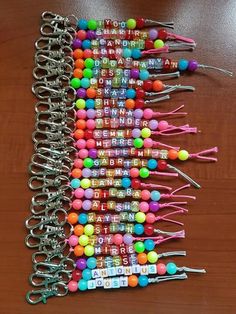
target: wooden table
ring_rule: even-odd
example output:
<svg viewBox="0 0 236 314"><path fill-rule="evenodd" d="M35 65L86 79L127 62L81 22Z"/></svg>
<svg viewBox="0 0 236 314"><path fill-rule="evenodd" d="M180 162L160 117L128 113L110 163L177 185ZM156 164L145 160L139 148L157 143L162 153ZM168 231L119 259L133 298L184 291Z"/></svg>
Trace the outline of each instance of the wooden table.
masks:
<svg viewBox="0 0 236 314"><path fill-rule="evenodd" d="M142 16L148 18L163 20L173 20L176 26L174 32L195 38L198 48L193 52L171 53L170 58L195 58L201 63L223 67L236 72L235 61L236 43L235 39L236 1L197 1L171 0L93 1L58 1L46 0L34 1L0 0L0 34L1 112L1 160L0 164L1 182L1 235L0 239L1 255L1 279L0 314L60 313L105 313L188 314L235 313L236 299L235 243L236 239L235 226L235 187L236 171L235 162L236 100L235 78L231 78L213 71L200 70L192 75L183 75L178 82L195 86L196 93L176 93L169 102L163 102L159 107L161 112L184 103L189 115L181 120L172 123L184 123L188 121L190 125L197 126L201 132L197 135L189 135L176 137L167 141L195 152L213 146L219 146L218 163L185 162L181 168L202 184L202 190L191 189L190 193L197 196L197 200L189 204L189 213L184 219L187 239L166 244L160 251L177 249L182 250L187 249L188 257L175 259L179 265L187 265L195 267L206 267L207 275L190 275L188 280L171 282L158 285L150 285L144 289L128 289L108 292L101 290L49 299L47 305L40 304L34 307L25 302L25 293L29 290L28 276L32 270L31 251L24 246L24 238L27 234L23 223L29 215L29 205L32 194L27 187L28 174L27 168L32 152L31 134L34 127L34 105L36 101L31 92L34 46L34 42L39 36L40 15L44 10L53 11L63 15L75 14L79 17L102 19L108 17L114 19L125 20L130 17Z"/></svg>

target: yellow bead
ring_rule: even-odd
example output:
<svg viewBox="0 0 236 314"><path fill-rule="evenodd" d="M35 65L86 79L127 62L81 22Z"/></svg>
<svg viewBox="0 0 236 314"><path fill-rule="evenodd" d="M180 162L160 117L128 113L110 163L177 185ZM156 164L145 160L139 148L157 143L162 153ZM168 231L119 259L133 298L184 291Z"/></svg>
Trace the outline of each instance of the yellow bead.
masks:
<svg viewBox="0 0 236 314"><path fill-rule="evenodd" d="M179 160L184 161L188 159L189 157L189 153L185 150L181 150L178 152L178 156Z"/></svg>

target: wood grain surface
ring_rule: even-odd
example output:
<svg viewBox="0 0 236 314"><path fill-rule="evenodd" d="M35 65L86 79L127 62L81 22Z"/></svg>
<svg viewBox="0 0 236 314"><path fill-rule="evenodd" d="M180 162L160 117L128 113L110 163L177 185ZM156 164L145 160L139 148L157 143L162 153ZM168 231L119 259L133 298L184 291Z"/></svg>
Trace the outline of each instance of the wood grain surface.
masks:
<svg viewBox="0 0 236 314"><path fill-rule="evenodd" d="M179 0L145 0L113 1L99 0L93 1L19 0L0 0L0 135L1 160L0 164L1 226L0 246L1 250L0 267L0 314L72 313L91 314L113 313L180 314L231 314L236 313L236 246L236 218L235 195L236 171L235 165L236 137L236 94L235 77L230 78L213 71L199 71L192 75L184 75L178 80L183 84L188 84L196 87L195 93L176 93L169 102L163 102L159 107L160 111L175 108L182 103L190 115L172 123L186 122L199 128L199 134L174 137L167 143L176 144L194 152L213 146L219 146L218 163L203 163L190 161L178 166L202 184L202 190L191 189L190 193L197 196L197 200L189 204L189 214L181 220L185 222L186 239L169 243L159 248L160 252L172 249L187 250L187 257L175 259L178 264L207 268L207 275L189 275L189 280L163 283L159 285L150 285L144 289L128 289L113 291L98 290L70 295L63 298L51 298L46 305L41 304L34 306L28 304L25 300L25 294L29 290L28 277L32 270L31 252L24 244L24 238L27 233L23 223L30 213L29 207L32 194L29 190L27 184L28 179L27 166L32 153L31 135L34 128L34 105L36 101L31 92L34 46L34 42L39 36L40 16L43 11L53 11L63 15L74 14L79 17L102 19L108 17L121 20L139 16L166 21L172 19L175 23L175 32L196 39L197 49L193 52L173 53L169 56L176 59L182 57L197 59L201 63L223 67L236 72L235 52L236 48L236 0L189 1Z"/></svg>

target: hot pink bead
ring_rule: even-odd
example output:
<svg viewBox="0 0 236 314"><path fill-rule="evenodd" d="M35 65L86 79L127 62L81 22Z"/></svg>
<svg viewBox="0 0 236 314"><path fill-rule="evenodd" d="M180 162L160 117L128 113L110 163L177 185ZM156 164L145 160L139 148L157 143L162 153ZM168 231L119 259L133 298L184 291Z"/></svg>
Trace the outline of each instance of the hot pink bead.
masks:
<svg viewBox="0 0 236 314"><path fill-rule="evenodd" d="M136 168L131 168L130 171L130 175L132 178L136 178L139 177L139 170Z"/></svg>
<svg viewBox="0 0 236 314"><path fill-rule="evenodd" d="M149 200L150 198L150 193L151 195L150 191L146 190L142 190L141 193L141 199L145 201Z"/></svg>
<svg viewBox="0 0 236 314"><path fill-rule="evenodd" d="M78 244L79 238L77 236L73 235L72 234L69 238L69 241L68 241L71 246L76 246Z"/></svg>
<svg viewBox="0 0 236 314"><path fill-rule="evenodd" d="M153 145L153 140L150 138L145 138L143 142L145 148L151 148Z"/></svg>
<svg viewBox="0 0 236 314"><path fill-rule="evenodd" d="M76 292L78 289L78 283L76 281L72 280L68 283L68 290L71 292Z"/></svg>
<svg viewBox="0 0 236 314"><path fill-rule="evenodd" d="M94 130L96 126L96 124L94 120L90 119L88 119L86 123L87 128L91 130Z"/></svg>
<svg viewBox="0 0 236 314"><path fill-rule="evenodd" d="M93 51L89 49L85 49L83 53L83 55L84 59L89 58L91 58L93 54L92 52Z"/></svg>
<svg viewBox="0 0 236 314"><path fill-rule="evenodd" d="M161 263L159 263L155 266L157 266L157 273L160 275L164 275L166 272L166 268L165 264Z"/></svg>
<svg viewBox="0 0 236 314"><path fill-rule="evenodd" d="M76 146L78 149L84 149L86 146L86 141L83 139L79 139L78 141L77 139Z"/></svg>
<svg viewBox="0 0 236 314"><path fill-rule="evenodd" d="M80 151L79 149L78 156L83 159L84 159L88 157L88 150L86 149L81 149Z"/></svg>
<svg viewBox="0 0 236 314"><path fill-rule="evenodd" d="M162 131L162 130L166 130L168 127L169 126L167 121L161 120L158 124L158 129Z"/></svg>
<svg viewBox="0 0 236 314"><path fill-rule="evenodd" d="M76 34L77 38L79 38L81 40L85 40L87 35L86 31L84 30L80 30L77 32L77 36Z"/></svg>
<svg viewBox="0 0 236 314"><path fill-rule="evenodd" d="M156 219L155 220L155 215L152 213L148 213L146 216L146 222L149 223L154 223Z"/></svg>
<svg viewBox="0 0 236 314"><path fill-rule="evenodd" d="M123 236L120 234L115 234L113 237L113 242L115 245L119 245L123 243Z"/></svg>
<svg viewBox="0 0 236 314"><path fill-rule="evenodd" d="M146 108L143 112L143 116L144 118L149 120L150 119L153 117L153 110L148 108Z"/></svg>
<svg viewBox="0 0 236 314"><path fill-rule="evenodd" d="M87 116L86 110L82 109L81 109L77 111L76 114L77 118L80 119L85 119Z"/></svg>
<svg viewBox="0 0 236 314"><path fill-rule="evenodd" d="M80 199L83 198L84 194L84 189L80 188L77 188L74 192L75 197Z"/></svg>
<svg viewBox="0 0 236 314"><path fill-rule="evenodd" d="M140 211L146 213L144 212L148 212L149 208L149 206L147 202L141 202L140 201L139 206Z"/></svg>
<svg viewBox="0 0 236 314"><path fill-rule="evenodd" d="M82 201L79 199L75 199L72 203L72 207L77 210L81 209L82 205Z"/></svg>
<svg viewBox="0 0 236 314"><path fill-rule="evenodd" d="M95 140L93 139L88 139L86 145L88 149L95 148L96 144Z"/></svg>
<svg viewBox="0 0 236 314"><path fill-rule="evenodd" d="M74 162L74 167L77 168L81 169L83 166L83 160L81 159L75 159Z"/></svg>

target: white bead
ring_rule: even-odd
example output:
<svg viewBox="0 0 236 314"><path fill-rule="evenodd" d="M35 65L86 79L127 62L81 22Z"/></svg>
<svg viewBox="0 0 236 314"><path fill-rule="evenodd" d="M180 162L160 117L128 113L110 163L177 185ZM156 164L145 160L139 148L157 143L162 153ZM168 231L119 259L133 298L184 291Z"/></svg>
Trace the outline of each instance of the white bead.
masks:
<svg viewBox="0 0 236 314"><path fill-rule="evenodd" d="M104 283L104 279L102 278L97 278L95 279L96 281L96 287L103 287Z"/></svg>
<svg viewBox="0 0 236 314"><path fill-rule="evenodd" d="M112 288L120 288L120 282L119 277L113 277L112 280Z"/></svg>
<svg viewBox="0 0 236 314"><path fill-rule="evenodd" d="M100 276L103 277L108 277L108 272L107 268L103 268L105 269L100 269Z"/></svg>
<svg viewBox="0 0 236 314"><path fill-rule="evenodd" d="M132 270L133 274L137 273L136 274L140 273L140 265L132 265Z"/></svg>
<svg viewBox="0 0 236 314"><path fill-rule="evenodd" d="M111 289L112 287L112 282L111 278L107 278L105 279L104 280L104 289Z"/></svg>
<svg viewBox="0 0 236 314"><path fill-rule="evenodd" d="M107 267L108 275L109 276L115 276L116 274L116 268L114 267L109 267L108 269Z"/></svg>
<svg viewBox="0 0 236 314"><path fill-rule="evenodd" d="M89 290L94 289L96 289L96 281L94 280L89 280L87 283L88 288Z"/></svg>
<svg viewBox="0 0 236 314"><path fill-rule="evenodd" d="M126 276L132 275L132 267L130 266L124 266L124 275L128 275Z"/></svg>
<svg viewBox="0 0 236 314"><path fill-rule="evenodd" d="M148 266L146 265L142 265L140 270L140 274L143 275L148 275L149 274L148 270Z"/></svg>
<svg viewBox="0 0 236 314"><path fill-rule="evenodd" d="M120 287L128 287L128 277L126 276L121 277L123 276L119 277L120 283Z"/></svg>
<svg viewBox="0 0 236 314"><path fill-rule="evenodd" d="M124 274L124 267L122 266L117 266L116 269L116 275L120 275Z"/></svg>
<svg viewBox="0 0 236 314"><path fill-rule="evenodd" d="M157 274L157 269L155 264L151 265L148 265L148 270L149 274Z"/></svg>
<svg viewBox="0 0 236 314"><path fill-rule="evenodd" d="M96 278L100 277L100 270L98 269L94 269L90 272L92 273L92 278Z"/></svg>

